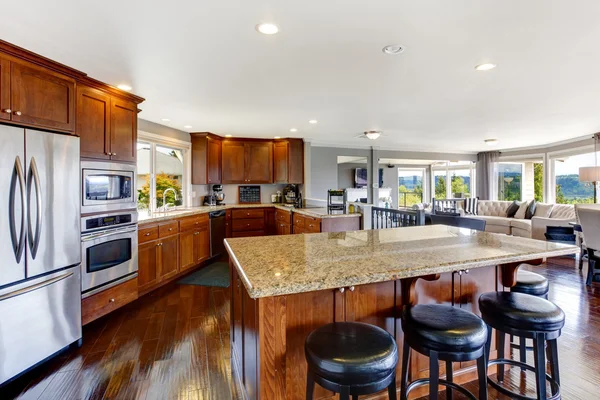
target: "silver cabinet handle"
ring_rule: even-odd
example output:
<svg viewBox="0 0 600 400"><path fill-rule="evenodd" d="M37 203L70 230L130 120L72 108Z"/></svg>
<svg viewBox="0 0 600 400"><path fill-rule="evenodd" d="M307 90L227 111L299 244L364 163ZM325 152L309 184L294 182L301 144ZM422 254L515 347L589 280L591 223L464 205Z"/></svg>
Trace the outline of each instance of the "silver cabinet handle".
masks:
<svg viewBox="0 0 600 400"><path fill-rule="evenodd" d="M113 299L112 297L109 301L110 303L114 303L115 301L114 297Z"/></svg>
<svg viewBox="0 0 600 400"><path fill-rule="evenodd" d="M5 109L4 108L3 112L9 114L13 113L11 112L13 111L9 108Z"/></svg>
<svg viewBox="0 0 600 400"><path fill-rule="evenodd" d="M352 292L356 289L354 288L356 287L352 286L348 288L350 289L349 290Z"/></svg>
<svg viewBox="0 0 600 400"><path fill-rule="evenodd" d="M118 156L116 155L118 154L113 152L112 155L114 156Z"/></svg>
<svg viewBox="0 0 600 400"><path fill-rule="evenodd" d="M30 165L30 177L27 188L28 196L28 210L29 216L28 220L29 240L29 245L31 250L32 258L35 259L40 242L42 219L42 214L41 216L42 209L41 188L39 174L34 156L32 157ZM34 182L36 195L36 220L35 235L32 234L31 219L31 193L32 181Z"/></svg>
<svg viewBox="0 0 600 400"><path fill-rule="evenodd" d="M149 236L152 234L149 232L145 234L145 236Z"/></svg>
<svg viewBox="0 0 600 400"><path fill-rule="evenodd" d="M10 186L9 211L9 227L17 264L18 262L19 264L23 253L26 241L25 220L26 205L25 198L25 180L22 165L19 156L16 156L15 160L14 171ZM18 239L16 234L15 219L15 211L14 206L16 190L16 179L19 179L19 184L21 196L21 229Z"/></svg>
<svg viewBox="0 0 600 400"><path fill-rule="evenodd" d="M14 114L18 116L21 116L23 114L19 111L15 111Z"/></svg>
<svg viewBox="0 0 600 400"><path fill-rule="evenodd" d="M338 289L340 293L344 293L345 289L346 288L341 287L343 288L340 288Z"/></svg>

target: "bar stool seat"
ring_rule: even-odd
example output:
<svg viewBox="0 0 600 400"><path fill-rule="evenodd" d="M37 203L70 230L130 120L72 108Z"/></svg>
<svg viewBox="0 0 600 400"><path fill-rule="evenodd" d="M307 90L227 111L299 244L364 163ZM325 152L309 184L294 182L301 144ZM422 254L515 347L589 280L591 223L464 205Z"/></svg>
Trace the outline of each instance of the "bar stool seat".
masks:
<svg viewBox="0 0 600 400"><path fill-rule="evenodd" d="M511 328L523 331L558 331L564 326L565 316L563 311L556 305L544 299L538 297L520 293L508 292L490 292L482 295L479 300L480 310L487 324L495 328L500 327L504 329Z"/></svg>
<svg viewBox="0 0 600 400"><path fill-rule="evenodd" d="M460 362L477 360L477 365L479 381L479 399L487 399L486 367L485 348L488 338L488 329L485 323L477 316L465 310L447 305L431 304L433 305L417 305L404 307L402 315L402 329L404 333L401 390L403 400L407 399L409 393L416 387L429 384L429 399L438 399L438 385L446 386L446 399L452 399L452 390L458 391L471 400L477 399L471 392L453 382L453 362ZM411 348L420 353L429 357L429 378L417 379L409 384L408 380L409 374ZM439 361L446 361L446 379L439 379Z"/></svg>
<svg viewBox="0 0 600 400"><path fill-rule="evenodd" d="M312 394L315 382L328 389L340 394L341 399L359 395L375 393L388 387L389 399L396 399L396 368L398 361L398 349L394 339L388 332L380 328L369 324L350 322L337 322L328 324L318 328L309 334L305 343L305 354L308 367L307 390L307 399L312 399Z"/></svg>
<svg viewBox="0 0 600 400"><path fill-rule="evenodd" d="M510 289L512 293L513 292L523 293L546 298L549 290L549 283L547 279L541 275L536 273L524 270L518 270L517 275L517 281L515 285Z"/></svg>

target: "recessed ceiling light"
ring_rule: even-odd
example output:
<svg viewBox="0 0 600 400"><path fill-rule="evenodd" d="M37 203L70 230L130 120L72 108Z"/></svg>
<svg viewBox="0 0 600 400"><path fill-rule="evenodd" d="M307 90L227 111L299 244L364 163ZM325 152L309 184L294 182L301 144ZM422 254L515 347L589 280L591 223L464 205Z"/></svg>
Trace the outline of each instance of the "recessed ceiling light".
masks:
<svg viewBox="0 0 600 400"><path fill-rule="evenodd" d="M120 84L116 87L118 88L125 91L131 91L132 89L132 87L126 84Z"/></svg>
<svg viewBox="0 0 600 400"><path fill-rule="evenodd" d="M162 118L161 121L166 122L170 122L170 119L166 118Z"/></svg>
<svg viewBox="0 0 600 400"><path fill-rule="evenodd" d="M397 45L388 45L382 48L383 53L390 55L396 55L401 53L405 50L404 49L401 45L395 44Z"/></svg>
<svg viewBox="0 0 600 400"><path fill-rule="evenodd" d="M274 139L281 139L281 137L279 136L275 136Z"/></svg>
<svg viewBox="0 0 600 400"><path fill-rule="evenodd" d="M496 139L487 139L483 141L489 146L496 146L494 145L498 144L498 140Z"/></svg>
<svg viewBox="0 0 600 400"><path fill-rule="evenodd" d="M292 128L291 127L290 132L296 132L299 130L296 128Z"/></svg>
<svg viewBox="0 0 600 400"><path fill-rule="evenodd" d="M318 121L313 119L314 120L312 120L307 121L311 124L317 124Z"/></svg>
<svg viewBox="0 0 600 400"><path fill-rule="evenodd" d="M190 125L185 125L184 128L186 129L190 129L193 127Z"/></svg>
<svg viewBox="0 0 600 400"><path fill-rule="evenodd" d="M232 137L232 135L231 134L227 134L227 135L224 136L228 138Z"/></svg>
<svg viewBox="0 0 600 400"><path fill-rule="evenodd" d="M278 33L279 29L275 24L269 23L262 23L257 25L256 26L256 30L262 34L271 35Z"/></svg>
<svg viewBox="0 0 600 400"><path fill-rule="evenodd" d="M365 136L369 139L371 140L375 140L381 136L381 132L379 131L366 131L368 132L364 132Z"/></svg>
<svg viewBox="0 0 600 400"><path fill-rule="evenodd" d="M476 66L475 65L475 70L480 71L487 71L496 68L497 65L492 63L483 63L485 64L480 64Z"/></svg>

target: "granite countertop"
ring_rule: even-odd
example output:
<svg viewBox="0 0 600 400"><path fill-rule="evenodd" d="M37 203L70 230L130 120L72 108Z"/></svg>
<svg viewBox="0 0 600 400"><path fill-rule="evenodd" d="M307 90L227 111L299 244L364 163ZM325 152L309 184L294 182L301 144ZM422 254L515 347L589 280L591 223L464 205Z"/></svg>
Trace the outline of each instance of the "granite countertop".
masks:
<svg viewBox="0 0 600 400"><path fill-rule="evenodd" d="M227 250L250 296L256 298L299 293L311 291L344 287L454 271L461 269L482 267L513 262L522 262L541 258L575 254L579 249L574 246L498 234L473 231L440 225L391 229L262 237L232 238L224 240Z"/></svg>
<svg viewBox="0 0 600 400"><path fill-rule="evenodd" d="M166 214L158 212L149 217L148 212L139 212L138 220L139 224L155 223L198 214L208 213L214 211L239 208L261 208L272 207L283 210L290 211L300 214L322 219L335 218L344 218L361 216L362 214L358 213L350 214L327 214L327 208L316 207L302 208L289 207L280 204L266 203L261 204L233 204L221 206L202 206L186 208L180 211L179 210L171 211Z"/></svg>

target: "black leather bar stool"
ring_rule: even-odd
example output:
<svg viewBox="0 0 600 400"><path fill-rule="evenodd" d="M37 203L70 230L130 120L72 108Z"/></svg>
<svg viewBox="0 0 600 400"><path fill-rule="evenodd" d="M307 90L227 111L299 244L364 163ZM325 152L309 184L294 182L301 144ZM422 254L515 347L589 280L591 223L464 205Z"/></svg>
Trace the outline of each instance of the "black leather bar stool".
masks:
<svg viewBox="0 0 600 400"><path fill-rule="evenodd" d="M447 305L417 305L403 307L402 326L404 334L401 391L403 400L407 399L409 392L416 387L429 383L429 399L438 399L438 385L446 386L446 399L452 399L452 389L455 389L470 399L477 399L472 393L453 382L452 363L466 361L477 360L477 364L479 379L479 399L487 399L485 346L488 334L486 325L479 317L467 311ZM408 384L410 353L411 348L429 357L430 361L429 373L430 379L419 379ZM439 360L446 361L446 380L439 379Z"/></svg>
<svg viewBox="0 0 600 400"><path fill-rule="evenodd" d="M518 269L517 274L517 283L509 290L512 292L523 293L543 298L548 300L549 283L546 278L539 274L525 270ZM526 351L533 351L533 347L526 346L526 339L520 339L518 344L514 343L514 337L512 334L510 338L511 348L519 350L519 358L522 363L526 363Z"/></svg>
<svg viewBox="0 0 600 400"><path fill-rule="evenodd" d="M502 386L498 382L504 382L504 364L517 366L535 372L536 377L537 399L547 400L546 380L550 382L552 395L551 399L560 399L560 384L557 339L560 335L565 321L564 312L556 305L545 299L527 294L511 292L490 292L482 295L479 300L480 312L489 329L486 353L489 361L492 327L498 331L498 351L500 358L488 362L488 365L498 365L497 382L492 379L488 379L489 384L502 393L516 399L527 400L534 399L511 391ZM527 338L533 339L534 357L535 362L533 367L522 362L503 358L505 333L519 337L522 342ZM551 375L546 375L545 344L547 342L548 358L550 363Z"/></svg>
<svg viewBox="0 0 600 400"><path fill-rule="evenodd" d="M398 349L393 337L386 331L380 328L369 324L349 322L340 322L325 325L311 332L305 342L305 354L308 365L306 395L306 400L312 400L315 382L327 389L340 394L340 400L347 400L352 396L353 400L357 400L359 395L376 393L387 388L389 399L396 400L396 368L398 361Z"/></svg>

